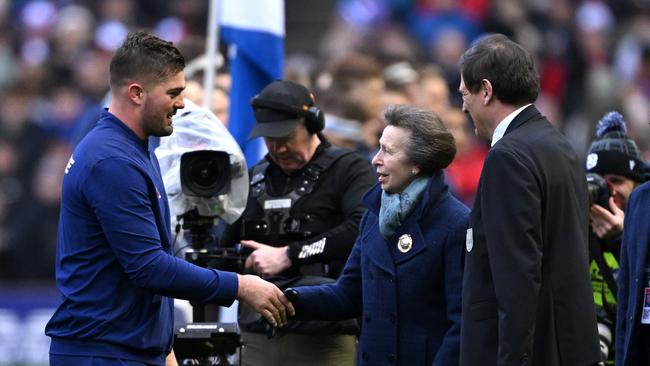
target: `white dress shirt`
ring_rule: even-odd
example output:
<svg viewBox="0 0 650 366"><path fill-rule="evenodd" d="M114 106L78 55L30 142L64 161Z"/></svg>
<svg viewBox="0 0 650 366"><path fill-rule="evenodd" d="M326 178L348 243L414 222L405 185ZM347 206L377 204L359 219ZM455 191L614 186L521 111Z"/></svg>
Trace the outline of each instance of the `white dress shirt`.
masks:
<svg viewBox="0 0 650 366"><path fill-rule="evenodd" d="M491 142L491 146L494 146L504 135L507 129L510 124L519 113L532 104L532 103L525 105L514 111L507 116L499 123L494 131Z"/></svg>

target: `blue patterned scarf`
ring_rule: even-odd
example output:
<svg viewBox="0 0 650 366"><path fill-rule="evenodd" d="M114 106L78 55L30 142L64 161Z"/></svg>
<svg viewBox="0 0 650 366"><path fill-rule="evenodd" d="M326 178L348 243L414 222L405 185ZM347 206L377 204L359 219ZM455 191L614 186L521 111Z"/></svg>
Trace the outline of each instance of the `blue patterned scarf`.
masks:
<svg viewBox="0 0 650 366"><path fill-rule="evenodd" d="M382 191L380 211L379 214L379 228L382 235L385 239L389 239L402 224L409 215L416 207L426 187L430 177L426 176L417 178L413 181L400 193L390 193Z"/></svg>

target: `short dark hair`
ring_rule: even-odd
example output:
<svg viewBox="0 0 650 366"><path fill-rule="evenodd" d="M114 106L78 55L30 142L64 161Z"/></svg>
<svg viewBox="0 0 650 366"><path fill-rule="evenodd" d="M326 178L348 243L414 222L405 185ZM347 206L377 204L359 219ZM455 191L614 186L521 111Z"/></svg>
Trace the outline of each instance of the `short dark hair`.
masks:
<svg viewBox="0 0 650 366"><path fill-rule="evenodd" d="M491 34L482 37L460 57L459 65L465 86L472 94L476 93L481 89L483 79L489 80L492 85L493 93L497 99L506 104L519 106L535 102L539 93L539 76L532 55L518 44L501 34Z"/></svg>
<svg viewBox="0 0 650 366"><path fill-rule="evenodd" d="M445 168L451 163L455 156L456 150L454 139L452 135L446 128L439 117L434 113L428 110L409 105L389 105L384 113L384 117L388 125L405 129L411 132L407 146L406 155L409 162L420 168L423 174L430 175L436 171Z"/></svg>
<svg viewBox="0 0 650 366"><path fill-rule="evenodd" d="M143 84L148 85L160 82L168 77L177 73L183 70L185 66L185 61L181 53L171 42L163 40L153 35L143 31L136 31L128 34L127 38L116 52L111 61L110 66L110 84L112 88L125 84L135 78Z"/></svg>

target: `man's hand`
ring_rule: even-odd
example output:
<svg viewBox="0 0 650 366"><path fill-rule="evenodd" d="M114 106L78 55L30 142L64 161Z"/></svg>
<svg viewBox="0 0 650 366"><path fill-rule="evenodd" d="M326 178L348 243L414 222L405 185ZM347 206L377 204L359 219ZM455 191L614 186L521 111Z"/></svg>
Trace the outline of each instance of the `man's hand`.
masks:
<svg viewBox="0 0 650 366"><path fill-rule="evenodd" d="M278 287L271 283L263 280L257 276L251 275L238 275L239 285L237 299L262 315L272 326L276 327L285 325L287 321L287 313L292 316L296 314L293 306Z"/></svg>
<svg viewBox="0 0 650 366"><path fill-rule="evenodd" d="M604 239L620 234L623 230L625 213L615 203L613 197L609 197L609 201L610 211L596 204L592 205L590 211L590 216L591 226L594 232L599 238Z"/></svg>
<svg viewBox="0 0 650 366"><path fill-rule="evenodd" d="M262 277L267 277L279 274L280 273L291 266L291 261L288 256L288 246L279 247L275 247L250 240L242 240L241 244L246 247L254 250L248 257L245 263L245 268L250 269Z"/></svg>
<svg viewBox="0 0 650 366"><path fill-rule="evenodd" d="M170 353L167 355L166 359L165 366L178 366L178 363L175 357L175 355L173 349L172 349Z"/></svg>

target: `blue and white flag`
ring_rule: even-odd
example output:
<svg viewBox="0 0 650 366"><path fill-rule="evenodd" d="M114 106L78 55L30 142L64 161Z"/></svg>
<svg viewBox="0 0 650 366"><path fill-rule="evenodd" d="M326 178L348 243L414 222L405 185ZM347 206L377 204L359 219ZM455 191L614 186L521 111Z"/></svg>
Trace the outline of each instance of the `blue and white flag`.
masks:
<svg viewBox="0 0 650 366"><path fill-rule="evenodd" d="M220 20L222 40L229 45L230 66L232 81L229 120L229 130L244 152L248 166L252 166L262 158L266 151L265 147L261 138L248 141L248 136L255 123L253 112L250 103L251 98L260 92L266 85L275 80L282 78L284 57L285 15L284 0L223 0L221 3Z"/></svg>

